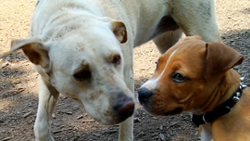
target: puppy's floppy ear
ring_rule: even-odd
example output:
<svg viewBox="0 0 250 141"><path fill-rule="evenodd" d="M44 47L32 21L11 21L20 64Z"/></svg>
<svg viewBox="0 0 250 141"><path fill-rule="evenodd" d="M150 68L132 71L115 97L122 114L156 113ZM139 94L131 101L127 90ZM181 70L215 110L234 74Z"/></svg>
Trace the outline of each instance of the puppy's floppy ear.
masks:
<svg viewBox="0 0 250 141"><path fill-rule="evenodd" d="M126 27L124 23L119 21L115 21L111 23L113 24L112 25L113 31L115 35L119 41L121 43L125 43L127 40L127 34Z"/></svg>
<svg viewBox="0 0 250 141"><path fill-rule="evenodd" d="M22 49L24 53L33 64L40 65L42 68L47 69L49 66L49 59L48 52L45 48L45 46L41 43L39 38L30 38L30 39L12 40L11 45L10 53L11 52L12 52L19 49Z"/></svg>
<svg viewBox="0 0 250 141"><path fill-rule="evenodd" d="M208 73L211 75L224 72L232 68L237 65L241 64L242 63L244 59L242 55L232 48L224 44L217 42L209 42L211 43L206 43L206 73Z"/></svg>

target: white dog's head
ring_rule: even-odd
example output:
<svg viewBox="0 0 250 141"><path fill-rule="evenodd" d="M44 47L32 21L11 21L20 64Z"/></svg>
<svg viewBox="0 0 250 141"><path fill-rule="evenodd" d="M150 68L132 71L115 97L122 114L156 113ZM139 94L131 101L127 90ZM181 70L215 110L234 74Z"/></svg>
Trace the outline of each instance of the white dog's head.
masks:
<svg viewBox="0 0 250 141"><path fill-rule="evenodd" d="M29 39L17 40L12 41L11 51L22 49L25 54L34 65L44 81L46 81L59 92L78 101L79 103L83 104L88 113L95 119L100 122L106 124L114 124L122 122L133 114L134 110L134 101L133 94L124 81L124 71L126 60L124 59L123 52L121 48L121 44L127 42L127 34L125 26L123 23L118 21L110 22L94 21L90 26L80 25L82 24L77 25L73 23L63 27L55 27L47 30L45 35L53 34L54 36L37 38L33 37Z"/></svg>

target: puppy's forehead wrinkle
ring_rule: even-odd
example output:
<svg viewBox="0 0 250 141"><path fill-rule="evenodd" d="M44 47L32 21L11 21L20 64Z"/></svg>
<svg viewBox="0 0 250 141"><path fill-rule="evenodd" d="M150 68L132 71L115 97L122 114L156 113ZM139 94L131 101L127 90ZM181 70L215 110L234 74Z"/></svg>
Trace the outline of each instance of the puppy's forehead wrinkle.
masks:
<svg viewBox="0 0 250 141"><path fill-rule="evenodd" d="M202 43L198 42L198 43L193 45L188 43L186 45L181 44L181 46L178 46L178 52L176 52L174 58L175 58L175 62L172 63L176 65L174 66L179 66L176 68L182 72L184 76L187 75L186 77L191 76L191 78L199 78L202 73L204 72L205 58L205 43L201 42ZM187 59L182 59L182 58L186 58Z"/></svg>

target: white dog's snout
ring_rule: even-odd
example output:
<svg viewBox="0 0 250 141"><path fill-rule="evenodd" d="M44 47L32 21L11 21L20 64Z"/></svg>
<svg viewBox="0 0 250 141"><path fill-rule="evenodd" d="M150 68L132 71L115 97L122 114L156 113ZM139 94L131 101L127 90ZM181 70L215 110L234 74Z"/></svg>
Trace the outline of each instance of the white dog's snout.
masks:
<svg viewBox="0 0 250 141"><path fill-rule="evenodd" d="M135 106L135 102L134 102L133 98L124 93L120 92L115 94L113 95L115 95L113 101L114 99L114 104L112 106L114 111L118 117L120 121L123 121L129 117L134 113Z"/></svg>

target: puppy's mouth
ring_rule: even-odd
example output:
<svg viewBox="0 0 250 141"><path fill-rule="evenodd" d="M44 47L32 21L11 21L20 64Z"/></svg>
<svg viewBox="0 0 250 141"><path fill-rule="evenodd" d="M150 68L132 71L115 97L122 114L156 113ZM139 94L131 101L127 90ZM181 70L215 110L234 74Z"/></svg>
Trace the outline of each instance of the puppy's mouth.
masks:
<svg viewBox="0 0 250 141"><path fill-rule="evenodd" d="M181 107L179 107L169 112L167 112L163 114L164 116L173 115L180 114L183 110L183 108Z"/></svg>

